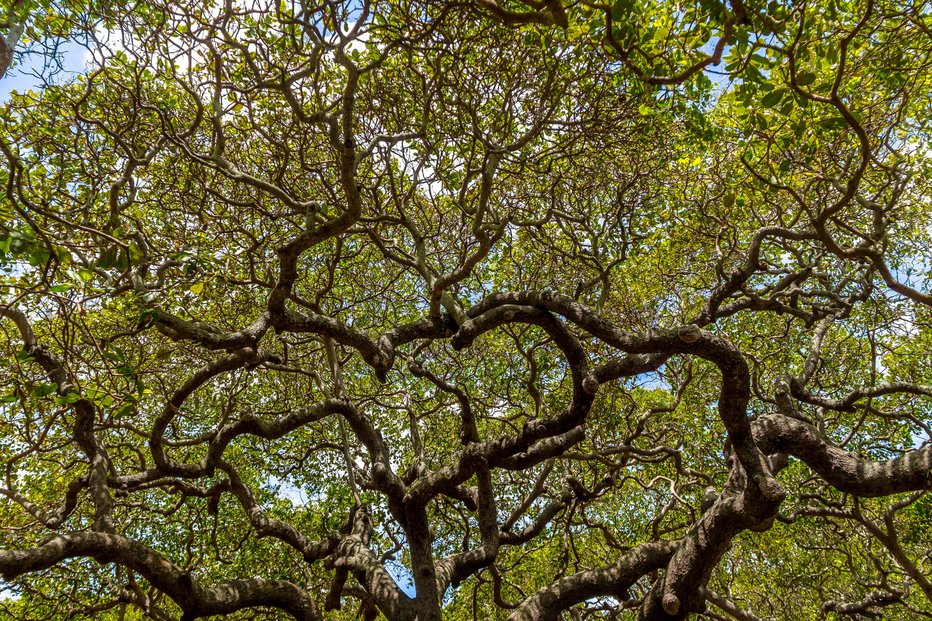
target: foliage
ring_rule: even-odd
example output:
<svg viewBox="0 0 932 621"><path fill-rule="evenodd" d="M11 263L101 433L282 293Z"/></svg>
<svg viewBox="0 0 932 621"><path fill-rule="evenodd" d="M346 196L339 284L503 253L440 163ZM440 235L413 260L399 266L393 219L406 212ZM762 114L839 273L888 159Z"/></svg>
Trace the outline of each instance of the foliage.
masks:
<svg viewBox="0 0 932 621"><path fill-rule="evenodd" d="M913 618L932 615L930 463L932 212L929 208L932 9L924 2L817 0L795 3L514 0L327 0L323 2L137 2L128 13L117 4L18 2L6 9L1 74L36 70L42 86L10 95L0 109L3 361L0 367L0 562L2 619L197 617L451 619ZM55 75L57 48L66 40L87 50L88 65L78 76Z"/></svg>

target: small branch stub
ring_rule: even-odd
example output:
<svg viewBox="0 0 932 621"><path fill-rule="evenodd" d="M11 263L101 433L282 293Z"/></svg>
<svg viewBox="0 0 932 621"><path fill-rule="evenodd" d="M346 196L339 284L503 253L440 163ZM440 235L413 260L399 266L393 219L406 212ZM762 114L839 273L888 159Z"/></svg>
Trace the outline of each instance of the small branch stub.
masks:
<svg viewBox="0 0 932 621"><path fill-rule="evenodd" d="M702 330L696 324L687 324L689 325L680 326L677 331L679 339L684 342L690 344L694 343L700 340L702 336Z"/></svg>
<svg viewBox="0 0 932 621"><path fill-rule="evenodd" d="M764 497L773 502L782 502L786 497L786 492L780 484L772 477L764 475L756 475L754 479Z"/></svg>
<svg viewBox="0 0 932 621"><path fill-rule="evenodd" d="M680 600L673 592L668 592L663 595L662 602L662 607L665 612L670 615L677 615L680 609Z"/></svg>

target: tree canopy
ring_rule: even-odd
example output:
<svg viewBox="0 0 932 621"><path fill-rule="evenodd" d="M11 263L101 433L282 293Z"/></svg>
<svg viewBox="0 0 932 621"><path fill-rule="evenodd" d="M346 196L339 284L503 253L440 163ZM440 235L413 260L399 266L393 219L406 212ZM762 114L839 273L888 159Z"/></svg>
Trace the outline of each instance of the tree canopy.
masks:
<svg viewBox="0 0 932 621"><path fill-rule="evenodd" d="M667 0L246 0L113 3L16 0L0 12L0 75L33 71L42 83L13 92L0 105L0 349L0 617L5 619L150 618L465 620L902 619L932 617L932 293L932 212L928 190L932 168L932 5L923 0L699 1L693 5ZM85 55L82 72L57 71L64 53Z"/></svg>

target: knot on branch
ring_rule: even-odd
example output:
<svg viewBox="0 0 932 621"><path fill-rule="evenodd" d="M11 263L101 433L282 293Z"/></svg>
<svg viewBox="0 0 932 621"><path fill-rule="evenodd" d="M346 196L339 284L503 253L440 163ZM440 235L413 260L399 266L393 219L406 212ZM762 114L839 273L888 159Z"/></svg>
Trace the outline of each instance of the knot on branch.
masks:
<svg viewBox="0 0 932 621"><path fill-rule="evenodd" d="M754 480L763 496L770 501L780 503L786 498L786 492L783 488L773 477L765 475L756 475Z"/></svg>
<svg viewBox="0 0 932 621"><path fill-rule="evenodd" d="M374 526L369 505L365 504L354 505L343 524L341 525L340 532L344 535L356 537L365 544L369 543Z"/></svg>
<svg viewBox="0 0 932 621"><path fill-rule="evenodd" d="M391 365L388 357L376 352L368 362L373 367L376 377L380 383L385 383L387 379L387 373Z"/></svg>
<svg viewBox="0 0 932 621"><path fill-rule="evenodd" d="M719 497L717 490L714 487L710 486L705 488L701 502L701 506L700 509L702 514L706 513L715 503Z"/></svg>
<svg viewBox="0 0 932 621"><path fill-rule="evenodd" d="M388 372L394 364L394 346L387 337L383 336L379 340L376 346L376 351L367 361L373 368L377 379L382 383L386 382Z"/></svg>
<svg viewBox="0 0 932 621"><path fill-rule="evenodd" d="M467 320L460 325L459 329L452 337L450 343L453 348L458 351L468 347L476 337L476 332L477 332L475 324L472 320Z"/></svg>
<svg viewBox="0 0 932 621"><path fill-rule="evenodd" d="M464 448L462 456L462 460L465 465L476 468L486 467L486 457L483 451L483 444L476 442L469 442Z"/></svg>
<svg viewBox="0 0 932 621"><path fill-rule="evenodd" d="M241 359L248 368L252 368L264 361L265 353L260 348L250 345L246 345L238 348L231 348L228 351Z"/></svg>
<svg viewBox="0 0 932 621"><path fill-rule="evenodd" d="M572 493L572 497L585 501L594 499L597 495L596 493L589 490L580 482L572 476L566 478L566 482Z"/></svg>
<svg viewBox="0 0 932 621"><path fill-rule="evenodd" d="M698 325L694 324L680 326L677 330L677 335L679 339L685 343L690 344L697 342L702 338L702 330Z"/></svg>
<svg viewBox="0 0 932 621"><path fill-rule="evenodd" d="M680 609L681 603L679 598L673 592L666 592L662 598L662 607L665 612L670 615L677 615Z"/></svg>

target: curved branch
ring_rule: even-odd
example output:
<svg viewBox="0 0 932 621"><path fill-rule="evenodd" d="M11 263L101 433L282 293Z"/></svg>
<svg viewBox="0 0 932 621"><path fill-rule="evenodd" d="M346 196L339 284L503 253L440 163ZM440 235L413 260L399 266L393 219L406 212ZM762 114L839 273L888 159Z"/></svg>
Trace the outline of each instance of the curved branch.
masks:
<svg viewBox="0 0 932 621"><path fill-rule="evenodd" d="M185 620L234 612L245 608L269 606L283 610L299 621L318 621L322 619L315 602L304 590L290 582L278 580L236 580L207 588L195 582L190 574L147 546L119 535L94 532L63 535L37 547L24 550L0 551L0 576L9 581L21 575L49 568L68 558L89 557L103 563L115 563L138 572L157 588L165 593L183 609Z"/></svg>
<svg viewBox="0 0 932 621"><path fill-rule="evenodd" d="M593 597L612 596L624 601L629 598L628 588L647 573L661 568L668 563L678 547L679 543L670 541L644 543L633 548L623 554L614 565L580 572L563 578L535 593L522 602L509 618L509 621L555 621L563 610Z"/></svg>
<svg viewBox="0 0 932 621"><path fill-rule="evenodd" d="M512 320L522 307L529 307L561 315L609 345L630 354L692 354L713 362L722 374L718 410L738 458L750 476L760 487L764 495L775 500L783 500L785 493L769 472L766 460L755 444L747 414L747 405L750 398L750 372L743 355L731 342L700 329L696 324L683 326L673 330L649 330L644 335L621 330L611 322L571 297L552 291L525 291L491 294L467 312L471 318L452 339L454 348L460 348L471 342L477 334ZM597 378L580 366L586 374L583 386L587 394L594 395L598 387ZM571 367L574 368L572 352L564 349ZM531 317L524 311L521 320L528 321Z"/></svg>
<svg viewBox="0 0 932 621"><path fill-rule="evenodd" d="M842 491L864 497L881 496L905 492L932 489L932 445L910 452L900 457L884 461L872 461L864 460L828 442L815 427L797 419L780 414L769 414L758 419L754 424L754 433L760 447L768 453L787 453L798 458L833 486Z"/></svg>

